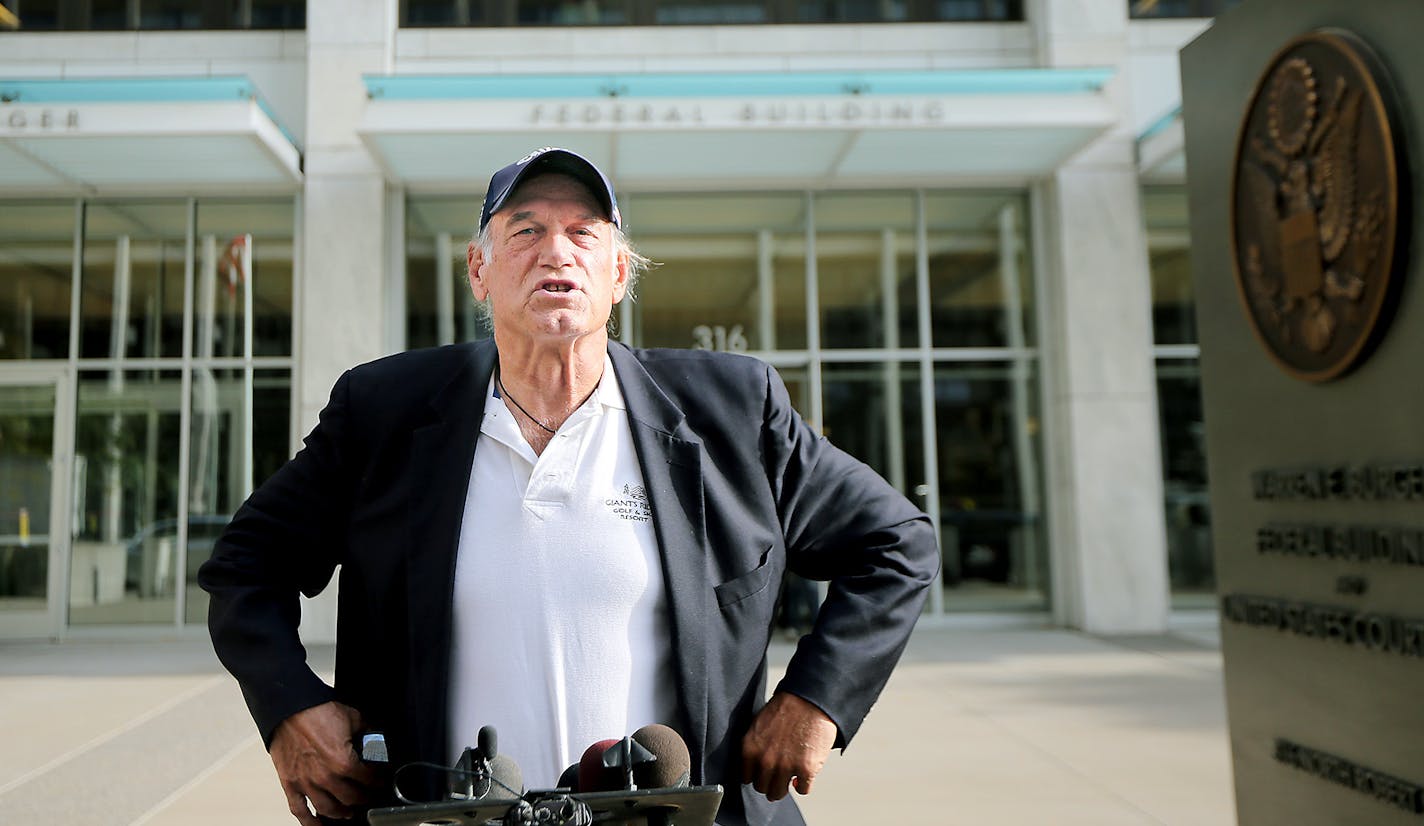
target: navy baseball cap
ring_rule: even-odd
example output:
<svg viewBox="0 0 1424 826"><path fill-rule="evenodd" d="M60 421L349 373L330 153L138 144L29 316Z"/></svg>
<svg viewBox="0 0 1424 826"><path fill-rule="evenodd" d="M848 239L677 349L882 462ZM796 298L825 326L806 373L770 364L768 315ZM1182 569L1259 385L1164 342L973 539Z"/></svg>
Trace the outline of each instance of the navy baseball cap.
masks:
<svg viewBox="0 0 1424 826"><path fill-rule="evenodd" d="M479 228L482 232L492 216L501 209L520 183L537 174L552 172L568 175L585 185L604 208L610 222L621 227L621 218L611 182L591 161L571 151L553 147L544 147L499 170L491 177L480 218Z"/></svg>

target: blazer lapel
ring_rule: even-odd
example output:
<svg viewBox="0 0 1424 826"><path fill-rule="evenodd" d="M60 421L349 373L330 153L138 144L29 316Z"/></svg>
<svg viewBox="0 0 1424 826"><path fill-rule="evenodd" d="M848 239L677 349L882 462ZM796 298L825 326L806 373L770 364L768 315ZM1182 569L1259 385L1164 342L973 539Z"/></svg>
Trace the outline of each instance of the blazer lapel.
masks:
<svg viewBox="0 0 1424 826"><path fill-rule="evenodd" d="M701 468L701 442L687 429L683 413L657 386L631 351L624 346L610 343L609 352L627 408L630 430L649 498L669 606L679 704L685 716L683 732L689 745L694 784L701 784L707 734L706 620L710 604L710 592L706 580L706 529Z"/></svg>
<svg viewBox="0 0 1424 826"><path fill-rule="evenodd" d="M489 379L494 369L496 352L492 342L473 345L465 364L430 402L436 422L412 431L406 487L410 495L410 542L406 559L406 581L409 619L408 638L410 685L406 715L415 727L418 758L443 764L448 758L448 692L454 571L464 507Z"/></svg>

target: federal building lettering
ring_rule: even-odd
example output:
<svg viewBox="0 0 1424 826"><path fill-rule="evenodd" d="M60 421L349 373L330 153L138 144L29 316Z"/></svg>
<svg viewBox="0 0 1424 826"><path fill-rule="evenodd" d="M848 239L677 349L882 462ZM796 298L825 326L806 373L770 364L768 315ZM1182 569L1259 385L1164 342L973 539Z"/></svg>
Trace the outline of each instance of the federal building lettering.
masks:
<svg viewBox="0 0 1424 826"><path fill-rule="evenodd" d="M1262 501L1424 501L1424 464L1415 462L1358 465L1322 466L1288 469L1264 469L1251 472L1252 497Z"/></svg>
<svg viewBox="0 0 1424 826"><path fill-rule="evenodd" d="M1411 527L1331 524L1282 523L1276 522L1256 528L1255 547L1259 554L1318 558L1344 561L1412 566L1424 566L1424 529Z"/></svg>
<svg viewBox="0 0 1424 826"><path fill-rule="evenodd" d="M1361 648L1371 651L1415 658L1424 658L1424 619L1406 618L1379 613L1369 613L1349 608L1254 595L1229 594L1221 599L1222 618L1232 623Z"/></svg>
<svg viewBox="0 0 1424 826"><path fill-rule="evenodd" d="M1319 778L1367 795L1381 802L1414 814L1424 813L1424 790L1418 785L1361 765L1342 757L1301 745L1285 739L1276 739L1273 757L1276 761Z"/></svg>

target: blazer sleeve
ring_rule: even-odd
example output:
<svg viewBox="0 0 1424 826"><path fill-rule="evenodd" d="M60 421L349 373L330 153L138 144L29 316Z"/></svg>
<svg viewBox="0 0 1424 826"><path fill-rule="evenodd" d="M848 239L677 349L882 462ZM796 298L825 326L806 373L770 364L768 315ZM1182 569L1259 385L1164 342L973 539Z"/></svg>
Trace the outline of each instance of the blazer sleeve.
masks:
<svg viewBox="0 0 1424 826"><path fill-rule="evenodd" d="M904 649L941 563L930 520L882 477L814 432L793 408L779 376L767 366L767 390L763 421L763 455L782 523L789 569L804 577L828 582L828 591L811 632L801 640L777 689L791 692L822 708L839 728L837 747L844 748L877 698Z"/></svg>
<svg viewBox="0 0 1424 826"><path fill-rule="evenodd" d="M217 656L238 681L250 711L267 745L282 720L297 712L335 698L335 693L308 667L305 649L299 640L300 594L318 594L331 578L344 543L353 472L348 444L350 372L338 379L328 403L301 451L264 483L241 506L199 571L198 582L210 595L208 625Z"/></svg>

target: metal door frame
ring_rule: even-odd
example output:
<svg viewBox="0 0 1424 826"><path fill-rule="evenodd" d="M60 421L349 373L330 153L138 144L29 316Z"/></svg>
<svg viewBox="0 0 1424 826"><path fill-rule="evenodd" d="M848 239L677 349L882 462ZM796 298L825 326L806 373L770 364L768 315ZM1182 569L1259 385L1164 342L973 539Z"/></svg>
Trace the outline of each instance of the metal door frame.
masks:
<svg viewBox="0 0 1424 826"><path fill-rule="evenodd" d="M51 386L54 390L54 399L48 558L47 563L46 608L38 612L0 612L0 639L58 638L63 635L68 604L70 549L69 500L73 450L73 375L68 361L25 361L0 364L0 388L23 386Z"/></svg>

